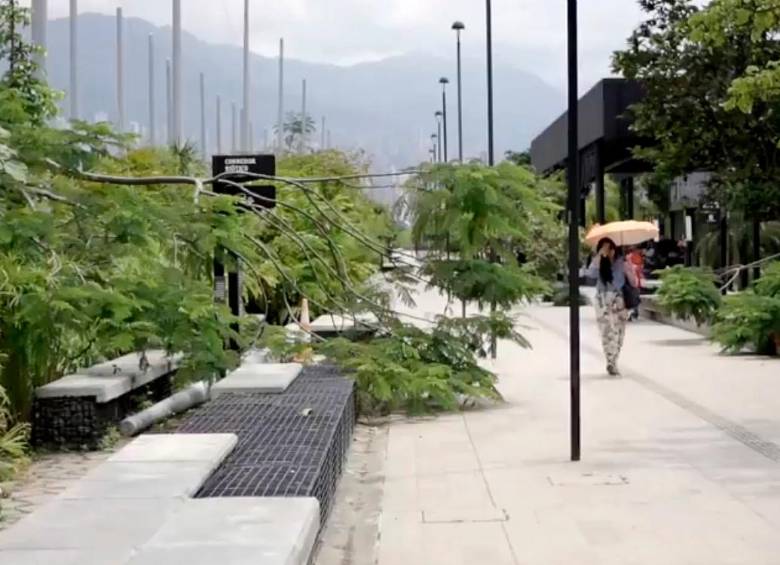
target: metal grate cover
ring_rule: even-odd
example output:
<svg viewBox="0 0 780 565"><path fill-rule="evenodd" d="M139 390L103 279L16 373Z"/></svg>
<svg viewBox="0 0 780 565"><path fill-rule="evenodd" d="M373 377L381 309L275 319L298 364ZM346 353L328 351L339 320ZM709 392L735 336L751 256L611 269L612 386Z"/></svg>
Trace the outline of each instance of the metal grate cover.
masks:
<svg viewBox="0 0 780 565"><path fill-rule="evenodd" d="M353 381L341 376L340 369L330 366L306 367L296 381L282 394L249 393L245 394L224 394L195 412L178 429L178 433L235 433L238 437L236 448L207 481L196 496L200 497L285 496L314 496L320 501L322 525L327 517L353 432L356 418Z"/></svg>

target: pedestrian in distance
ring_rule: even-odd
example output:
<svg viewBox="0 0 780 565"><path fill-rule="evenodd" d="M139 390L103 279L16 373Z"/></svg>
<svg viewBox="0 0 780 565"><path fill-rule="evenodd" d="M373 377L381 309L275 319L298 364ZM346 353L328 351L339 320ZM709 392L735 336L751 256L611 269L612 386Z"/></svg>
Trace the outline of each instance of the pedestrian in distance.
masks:
<svg viewBox="0 0 780 565"><path fill-rule="evenodd" d="M598 327L607 364L607 373L612 376L619 376L618 361L624 341L628 312L626 301L626 295L634 296L630 289L636 289L636 282L633 268L624 258L621 250L609 237L598 241L595 254L588 270L588 277L596 280L596 297L594 302ZM632 303L628 308L634 308Z"/></svg>

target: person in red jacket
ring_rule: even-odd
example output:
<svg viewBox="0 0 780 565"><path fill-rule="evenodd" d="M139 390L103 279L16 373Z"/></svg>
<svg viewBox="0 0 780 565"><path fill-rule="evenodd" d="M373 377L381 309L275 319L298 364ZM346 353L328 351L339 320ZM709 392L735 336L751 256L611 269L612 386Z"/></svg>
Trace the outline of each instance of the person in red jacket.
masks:
<svg viewBox="0 0 780 565"><path fill-rule="evenodd" d="M643 251L637 247L634 247L629 253L627 257L628 263L634 274L634 279L636 283L636 287L640 292L643 284L644 270L645 259ZM639 309L637 306L631 313L631 319L634 320L638 319L639 313Z"/></svg>

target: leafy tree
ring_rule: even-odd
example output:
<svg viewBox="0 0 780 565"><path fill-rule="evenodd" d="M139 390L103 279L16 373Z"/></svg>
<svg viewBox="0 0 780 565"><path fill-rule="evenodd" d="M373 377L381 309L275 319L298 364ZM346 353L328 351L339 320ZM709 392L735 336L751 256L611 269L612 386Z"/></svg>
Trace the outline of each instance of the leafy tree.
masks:
<svg viewBox="0 0 780 565"><path fill-rule="evenodd" d="M527 150L519 152L508 150L505 154L506 160L511 162L516 165L531 168L532 165L530 151Z"/></svg>
<svg viewBox="0 0 780 565"><path fill-rule="evenodd" d="M296 151L302 153L308 148L307 143L311 136L317 129L314 119L309 115L304 115L300 113L289 112L286 116L282 126L283 141L288 152ZM274 125L274 130L278 135L278 125Z"/></svg>
<svg viewBox="0 0 780 565"><path fill-rule="evenodd" d="M0 60L8 60L8 68L0 83L3 87L3 96L17 98L22 104L27 115L37 124L55 115L57 110L56 103L58 96L39 76L39 69L35 57L41 49L24 40L23 31L30 25L30 9L18 6L14 1L6 0L0 4Z"/></svg>
<svg viewBox="0 0 780 565"><path fill-rule="evenodd" d="M727 2L715 1L701 11L692 0L642 0L640 4L649 16L630 37L628 49L615 54L613 67L627 78L641 80L646 90L646 97L632 109L635 132L652 141L651 146L637 151L638 156L647 159L655 165L656 186L667 187L670 180L687 172L701 170L712 172L712 197L732 210L741 211L755 220L772 219L780 215L780 190L776 181L780 172L778 139L780 120L772 105L757 102L748 112L738 111L731 103L733 78L743 76L754 67L762 68L780 58L780 45L771 34L757 35L751 22L763 21L766 13L747 9L738 11L736 21L708 15L723 14ZM704 22L721 22L718 33L702 31ZM746 0L742 5L758 5Z"/></svg>

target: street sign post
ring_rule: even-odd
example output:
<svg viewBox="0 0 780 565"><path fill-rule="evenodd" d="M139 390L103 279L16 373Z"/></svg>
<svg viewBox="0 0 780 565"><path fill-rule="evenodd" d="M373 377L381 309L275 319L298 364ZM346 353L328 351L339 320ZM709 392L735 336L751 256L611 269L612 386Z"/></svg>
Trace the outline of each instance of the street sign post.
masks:
<svg viewBox="0 0 780 565"><path fill-rule="evenodd" d="M252 182L262 182L251 175L275 176L276 172L276 160L274 155L213 155L212 160L212 173L214 177L226 175L223 179L230 182L215 181L214 186L215 193L238 196L243 195L248 196L237 185ZM214 270L215 298L224 303L227 293L227 303L233 315L238 316L242 315L241 290L241 279L237 256L230 261L234 266L227 274L227 281L225 281L225 266L218 256L214 259ZM253 199L258 206L269 209L275 208L276 192L274 185L256 185L247 189L261 197ZM246 306L246 312L255 313L260 311L252 299ZM231 343L231 348L236 349L238 344Z"/></svg>

